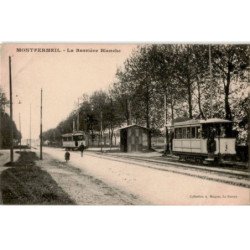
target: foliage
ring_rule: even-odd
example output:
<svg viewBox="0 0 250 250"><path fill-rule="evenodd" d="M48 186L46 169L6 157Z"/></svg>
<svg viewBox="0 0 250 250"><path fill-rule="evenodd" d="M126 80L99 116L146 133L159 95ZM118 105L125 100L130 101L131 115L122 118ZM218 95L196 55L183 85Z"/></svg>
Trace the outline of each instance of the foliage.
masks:
<svg viewBox="0 0 250 250"><path fill-rule="evenodd" d="M0 148L8 148L10 147L11 131L11 124L12 122L13 130L13 139L17 141L20 140L21 136L21 134L17 129L15 122L11 121L10 116L6 113L5 109L7 104L8 106L9 102L5 94L1 88L0 89Z"/></svg>
<svg viewBox="0 0 250 250"><path fill-rule="evenodd" d="M149 129L148 137L149 149L151 145L151 134L163 128L165 120L164 113L164 94L166 98L166 118L168 123L180 117L185 119L192 118L196 119L200 118L205 119L213 117L224 118L239 122L243 117L247 117L248 108L246 108L247 88L247 77L249 77L249 45L211 45L211 76L209 64L209 45L171 44L140 45L133 52L130 57L126 59L122 67L118 68L114 80L108 91L96 91L90 96L82 95L80 106L73 111L66 120L61 122L55 130L55 137L59 138L62 133L72 132L72 123L79 111L80 123L80 129L90 134L100 130L101 120L103 130L109 130L111 138L114 129L125 123L129 124L133 123L145 126ZM52 139L53 130L45 133L46 137Z"/></svg>

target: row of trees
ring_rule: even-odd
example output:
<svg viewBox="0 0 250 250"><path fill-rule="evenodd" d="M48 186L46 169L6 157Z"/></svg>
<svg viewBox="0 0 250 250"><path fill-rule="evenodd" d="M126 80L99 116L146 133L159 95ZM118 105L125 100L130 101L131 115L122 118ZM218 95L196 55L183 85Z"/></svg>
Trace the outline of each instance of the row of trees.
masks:
<svg viewBox="0 0 250 250"><path fill-rule="evenodd" d="M108 129L110 139L112 139L114 134L114 129L120 126L124 123L124 119L122 115L119 110L119 107L116 100L112 99L108 92L100 91L95 91L91 96L83 95L79 101L79 106L77 103L75 110L73 110L66 120L60 122L56 128L47 131L43 133L43 139L51 141L61 141L61 135L65 133L71 133L75 123L75 129L77 129L77 118L79 115L79 130L82 130L88 133L93 140L97 132L100 136L100 125L102 120L102 127L104 131Z"/></svg>
<svg viewBox="0 0 250 250"><path fill-rule="evenodd" d="M78 111L80 115L80 129L92 134L96 131L100 131L101 113L103 129L108 129L112 139L114 128L126 123L130 124L131 122L145 126L149 129L148 137L149 149L151 145L151 135L159 132L160 128L164 127L165 120L164 113L164 95L166 99L166 122L171 122L180 117L186 119L201 118L205 119L215 117L238 121L247 116L248 112L247 86L249 78L249 45L212 45L210 50L211 56L211 68L209 68L209 45L156 44L139 46L117 71L115 80L107 92L97 91L90 96L82 95L79 110L71 113L67 119L59 124L56 129L50 130L43 134L46 139L59 139L62 133L72 132L72 125Z"/></svg>
<svg viewBox="0 0 250 250"><path fill-rule="evenodd" d="M17 129L15 122L11 121L10 117L5 111L6 106L10 105L9 104L9 102L3 90L0 87L0 148L8 148L10 147L11 137L11 122L13 126L13 139L17 141L16 142L20 141L21 135L21 134Z"/></svg>

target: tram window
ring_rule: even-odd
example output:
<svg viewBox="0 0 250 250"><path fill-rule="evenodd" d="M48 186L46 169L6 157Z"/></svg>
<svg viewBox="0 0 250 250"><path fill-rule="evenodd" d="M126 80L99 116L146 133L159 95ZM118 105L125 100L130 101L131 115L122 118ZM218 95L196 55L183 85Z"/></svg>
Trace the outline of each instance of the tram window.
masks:
<svg viewBox="0 0 250 250"><path fill-rule="evenodd" d="M188 129L184 128L182 130L182 138L187 138L187 130Z"/></svg>
<svg viewBox="0 0 250 250"><path fill-rule="evenodd" d="M178 138L181 139L182 137L182 128L177 129L179 130L179 134Z"/></svg>
<svg viewBox="0 0 250 250"><path fill-rule="evenodd" d="M175 139L178 139L179 137L179 132L177 127L175 130Z"/></svg>
<svg viewBox="0 0 250 250"><path fill-rule="evenodd" d="M179 137L179 129L177 127L175 130L175 138L178 139Z"/></svg>
<svg viewBox="0 0 250 250"><path fill-rule="evenodd" d="M76 141L83 140L84 139L83 135L79 135L77 136L73 136L75 142Z"/></svg>
<svg viewBox="0 0 250 250"><path fill-rule="evenodd" d="M201 128L200 127L196 127L196 138L201 138Z"/></svg>
<svg viewBox="0 0 250 250"><path fill-rule="evenodd" d="M177 139L181 139L182 137L181 138L181 133L182 129L180 128L176 128L175 131L175 138Z"/></svg>
<svg viewBox="0 0 250 250"><path fill-rule="evenodd" d="M225 137L226 135L226 130L224 126L221 126L220 130L219 128L219 136L221 137Z"/></svg>
<svg viewBox="0 0 250 250"><path fill-rule="evenodd" d="M182 128L179 128L179 134L180 138L183 138L183 133Z"/></svg>
<svg viewBox="0 0 250 250"><path fill-rule="evenodd" d="M191 130L191 138L196 138L196 127L192 127Z"/></svg>
<svg viewBox="0 0 250 250"><path fill-rule="evenodd" d="M202 124L202 138L204 139L208 138L209 130L208 131L208 127L205 123L203 126Z"/></svg>
<svg viewBox="0 0 250 250"><path fill-rule="evenodd" d="M191 138L191 128L189 126L187 129L187 138Z"/></svg>

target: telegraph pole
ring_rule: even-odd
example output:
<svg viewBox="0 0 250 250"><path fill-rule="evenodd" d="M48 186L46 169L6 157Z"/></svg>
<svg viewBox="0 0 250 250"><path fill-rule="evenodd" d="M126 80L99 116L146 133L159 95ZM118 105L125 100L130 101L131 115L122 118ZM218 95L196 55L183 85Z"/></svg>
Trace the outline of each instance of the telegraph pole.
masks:
<svg viewBox="0 0 250 250"><path fill-rule="evenodd" d="M44 159L43 158L42 149L42 140L43 142L42 137L42 99L43 91L41 88L41 99L40 114L40 160Z"/></svg>
<svg viewBox="0 0 250 250"><path fill-rule="evenodd" d="M12 94L12 84L11 67L11 56L9 56L9 85L10 101L10 121L11 119L10 127L10 162L13 163L14 154L13 153L13 111Z"/></svg>
<svg viewBox="0 0 250 250"><path fill-rule="evenodd" d="M80 124L79 117L79 111L80 113L79 108L79 97L78 99L78 103L77 116L77 131L79 131L79 122Z"/></svg>
<svg viewBox="0 0 250 250"><path fill-rule="evenodd" d="M103 129L103 125L102 124L103 114L101 110L100 119L101 119L100 124L100 131L101 145L101 153L103 151L102 146L102 139Z"/></svg>
<svg viewBox="0 0 250 250"><path fill-rule="evenodd" d="M21 135L22 137L21 132L21 116L19 112L19 124L20 138L20 153L21 151Z"/></svg>
<svg viewBox="0 0 250 250"><path fill-rule="evenodd" d="M30 128L29 135L30 139L28 140L30 140L29 145L30 143L30 150L31 148L31 103L30 106Z"/></svg>
<svg viewBox="0 0 250 250"><path fill-rule="evenodd" d="M166 135L166 145L165 152L166 154L169 153L169 137L167 123L167 97L165 93L164 98L164 117L165 125L166 133L165 131Z"/></svg>
<svg viewBox="0 0 250 250"><path fill-rule="evenodd" d="M73 133L75 133L75 118L73 118Z"/></svg>

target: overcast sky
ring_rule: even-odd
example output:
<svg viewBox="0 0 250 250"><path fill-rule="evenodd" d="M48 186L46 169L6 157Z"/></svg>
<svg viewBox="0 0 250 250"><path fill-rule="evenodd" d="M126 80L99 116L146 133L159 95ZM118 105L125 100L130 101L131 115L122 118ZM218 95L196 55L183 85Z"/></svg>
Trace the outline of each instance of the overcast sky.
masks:
<svg viewBox="0 0 250 250"><path fill-rule="evenodd" d="M31 103L32 131L32 138L38 138L39 134L40 114L40 90L43 89L44 96L43 115L43 129L44 131L50 128L56 127L59 122L66 118L73 109L78 98L83 94L90 94L97 90L101 89L106 90L110 84L114 81L117 67L120 67L126 59L136 47L136 45L110 44L103 45L99 44L94 45L80 44L9 44L2 46L1 55L1 84L9 99L9 80L8 57L12 57L13 104L14 116L14 120L19 129L19 112L21 115L21 130L24 139L29 138L30 118L30 105ZM29 51L17 52L17 48L21 49L28 48L56 48L62 52L33 52ZM76 52L76 49L87 49L98 50L98 52ZM115 50L121 52L100 52L100 49ZM67 49L74 51L67 53ZM20 100L21 104L18 104Z"/></svg>

